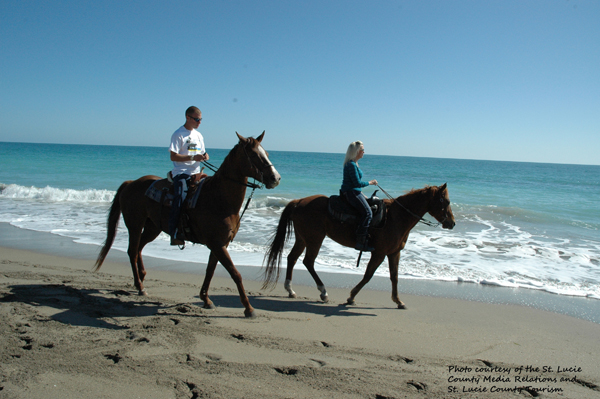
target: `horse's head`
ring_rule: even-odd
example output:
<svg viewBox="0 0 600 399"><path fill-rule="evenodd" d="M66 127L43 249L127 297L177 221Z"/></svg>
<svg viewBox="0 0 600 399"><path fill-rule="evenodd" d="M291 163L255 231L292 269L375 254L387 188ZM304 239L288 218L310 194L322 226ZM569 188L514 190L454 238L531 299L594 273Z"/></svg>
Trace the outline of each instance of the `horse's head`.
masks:
<svg viewBox="0 0 600 399"><path fill-rule="evenodd" d="M257 180L264 184L267 189L275 188L280 183L281 177L269 159L268 154L264 149L261 144L265 131L255 139L251 137L245 138L236 132L236 134L240 140L239 145L244 151L248 160L249 164L248 176Z"/></svg>
<svg viewBox="0 0 600 399"><path fill-rule="evenodd" d="M437 187L432 187L434 190L434 198L428 212L430 214L440 223L441 223L443 228L448 229L452 229L455 225L455 220L451 209L447 186L446 183L441 186Z"/></svg>

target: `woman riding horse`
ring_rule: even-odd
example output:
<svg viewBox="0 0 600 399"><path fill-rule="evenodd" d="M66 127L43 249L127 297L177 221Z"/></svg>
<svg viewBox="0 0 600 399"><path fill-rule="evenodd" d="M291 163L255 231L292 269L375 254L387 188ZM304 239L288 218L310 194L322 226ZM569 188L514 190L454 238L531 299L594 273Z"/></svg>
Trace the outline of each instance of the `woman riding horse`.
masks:
<svg viewBox="0 0 600 399"><path fill-rule="evenodd" d="M266 264L264 275L264 288L274 285L278 279L284 246L293 230L295 242L287 257L287 265L285 287L291 298L296 296L291 284L294 264L306 249L303 263L313 278L324 302L328 302L328 295L324 285L314 269L315 260L326 236L344 246L353 247L355 242L353 229L346 224L333 219L328 213L328 204L329 198L323 195L314 195L309 197L293 200L284 208L274 235L265 256ZM387 211L386 221L383 227L371 229L371 244L374 248L362 279L351 291L347 304L353 304L356 296L363 286L368 283L383 260L388 257L390 277L392 284L392 300L403 310L405 306L398 296L398 270L401 250L405 247L411 230L427 212L432 216L446 229L452 229L455 225L446 184L440 186L428 186L393 199L384 200Z"/></svg>
<svg viewBox="0 0 600 399"><path fill-rule="evenodd" d="M364 144L360 141L354 141L348 147L344 161L343 180L340 192L355 209L359 212L360 216L356 233L356 243L355 248L361 251L371 252L374 248L368 245L368 229L373 216L371 209L365 197L362 193L361 189L370 185L378 185L377 180L372 180L368 182L362 181L363 174L358 165L358 161L364 156Z"/></svg>

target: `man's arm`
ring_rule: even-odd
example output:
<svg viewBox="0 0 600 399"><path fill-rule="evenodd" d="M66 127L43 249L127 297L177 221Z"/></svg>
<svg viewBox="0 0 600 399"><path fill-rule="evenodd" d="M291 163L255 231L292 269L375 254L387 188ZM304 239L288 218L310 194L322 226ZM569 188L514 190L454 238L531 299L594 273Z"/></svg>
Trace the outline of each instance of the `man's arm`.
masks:
<svg viewBox="0 0 600 399"><path fill-rule="evenodd" d="M199 162L205 161L209 159L209 157L207 153L203 154L197 154L192 156L190 155L186 155L178 154L172 151L170 151L170 160L176 162L180 162L201 161Z"/></svg>

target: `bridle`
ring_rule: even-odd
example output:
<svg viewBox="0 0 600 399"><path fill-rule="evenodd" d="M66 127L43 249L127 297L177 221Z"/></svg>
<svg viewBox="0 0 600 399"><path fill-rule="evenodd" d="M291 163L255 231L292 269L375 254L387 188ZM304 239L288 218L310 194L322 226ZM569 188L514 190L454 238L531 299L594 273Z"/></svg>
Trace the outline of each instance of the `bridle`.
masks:
<svg viewBox="0 0 600 399"><path fill-rule="evenodd" d="M444 213L444 218L438 223L443 225L448 219L448 206L450 205L449 203L442 209ZM444 199L442 196L440 199L440 202L444 203Z"/></svg>
<svg viewBox="0 0 600 399"><path fill-rule="evenodd" d="M237 183L253 189L253 191L258 188L260 189L264 188L264 173L261 171L268 167L275 166L270 162L262 167L262 170L257 167L252 161L250 156L247 151L245 145L242 145L243 150L250 167L254 169L259 176L260 174L260 180L261 184L247 182L245 183L237 181L233 179L229 178L228 179ZM207 161L203 161L207 168L215 174L219 168ZM258 179L252 178L256 181Z"/></svg>
<svg viewBox="0 0 600 399"><path fill-rule="evenodd" d="M251 158L247 151L246 147L244 144L242 147L243 149L249 164L254 169L259 176L260 174L260 179L261 185L257 185L256 183L246 183L245 185L254 189L257 188L263 189L264 185L264 175L263 170L270 167L275 166L270 162L261 166L263 167L260 169L253 163ZM260 142L259 145L260 147Z"/></svg>

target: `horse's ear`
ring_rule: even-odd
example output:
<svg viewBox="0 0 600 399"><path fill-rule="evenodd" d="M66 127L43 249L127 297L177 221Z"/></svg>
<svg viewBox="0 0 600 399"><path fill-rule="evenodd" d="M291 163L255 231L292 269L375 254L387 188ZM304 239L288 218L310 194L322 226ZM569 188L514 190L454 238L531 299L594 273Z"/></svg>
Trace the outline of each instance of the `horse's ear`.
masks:
<svg viewBox="0 0 600 399"><path fill-rule="evenodd" d="M264 130L261 135L258 136L256 140L257 140L260 144L264 136L265 132Z"/></svg>
<svg viewBox="0 0 600 399"><path fill-rule="evenodd" d="M444 183L443 185L438 188L442 191L446 189L447 185L447 183Z"/></svg>
<svg viewBox="0 0 600 399"><path fill-rule="evenodd" d="M238 133L237 132L236 130L236 134L240 141L240 142L245 141L246 141L246 138L245 138Z"/></svg>

